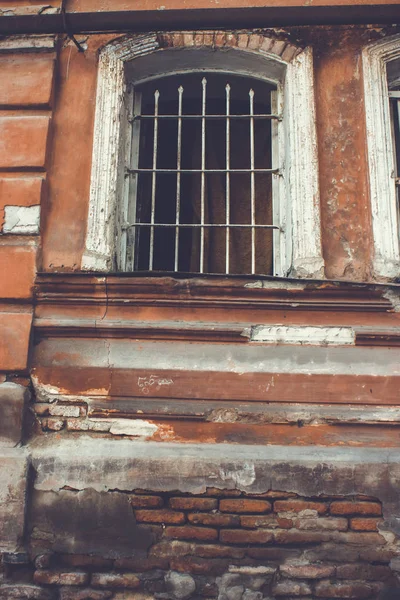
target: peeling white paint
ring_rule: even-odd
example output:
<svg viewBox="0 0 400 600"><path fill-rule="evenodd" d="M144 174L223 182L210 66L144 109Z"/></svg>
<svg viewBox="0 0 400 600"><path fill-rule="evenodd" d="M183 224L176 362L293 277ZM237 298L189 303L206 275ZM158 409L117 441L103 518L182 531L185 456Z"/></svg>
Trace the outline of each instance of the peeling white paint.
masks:
<svg viewBox="0 0 400 600"><path fill-rule="evenodd" d="M366 120L371 206L372 214L372 225L375 251L373 262L375 275L385 278L392 278L398 276L400 271L400 248L399 243L396 192L395 180L393 176L393 170L395 162L391 126L390 108L388 98L388 86L386 64L400 57L400 36L397 34L378 41L364 48L362 56L363 61L365 112Z"/></svg>
<svg viewBox="0 0 400 600"><path fill-rule="evenodd" d="M6 205L4 208L4 220L3 233L23 234L38 234L40 225L40 206L36 205L27 207L23 206L18 206Z"/></svg>
<svg viewBox="0 0 400 600"><path fill-rule="evenodd" d="M252 333L249 341L276 344L324 345L355 345L355 333L353 329L349 327L324 327L302 326L260 326L252 327Z"/></svg>

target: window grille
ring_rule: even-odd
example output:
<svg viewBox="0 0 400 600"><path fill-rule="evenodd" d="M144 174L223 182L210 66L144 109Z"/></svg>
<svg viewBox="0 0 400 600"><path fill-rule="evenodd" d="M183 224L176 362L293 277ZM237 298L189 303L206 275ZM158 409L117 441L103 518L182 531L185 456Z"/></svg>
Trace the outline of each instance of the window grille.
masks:
<svg viewBox="0 0 400 600"><path fill-rule="evenodd" d="M132 119L132 143L131 162L126 174L130 179L128 221L124 226L127 231L127 270L157 272L247 274L268 274L272 273L273 231L280 233L280 226L273 222L272 195L272 177L279 176L280 170L273 156L273 140L281 117L273 112L275 88L266 82L234 75L209 73L174 75L139 85L135 89Z"/></svg>
<svg viewBox="0 0 400 600"><path fill-rule="evenodd" d="M394 148L394 159L395 157L394 173L397 196L397 207L398 223L400 228L400 90L389 91L389 95L391 107L392 125L392 129Z"/></svg>

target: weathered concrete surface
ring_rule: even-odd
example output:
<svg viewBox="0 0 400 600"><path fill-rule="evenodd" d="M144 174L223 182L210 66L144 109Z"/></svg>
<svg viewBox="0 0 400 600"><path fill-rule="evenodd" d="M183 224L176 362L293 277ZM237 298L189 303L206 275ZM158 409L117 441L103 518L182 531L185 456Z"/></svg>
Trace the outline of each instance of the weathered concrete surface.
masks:
<svg viewBox="0 0 400 600"><path fill-rule="evenodd" d="M55 552L76 553L91 553L114 558L125 554L131 556L144 554L153 541L152 532L137 528L128 495L117 492L109 493L97 491L89 487L81 491L72 491L65 489L54 491L38 491L33 494L31 515L29 527L36 549L40 548L43 540L43 550L50 541ZM98 474L99 483L102 488L102 476ZM91 471L91 467L88 462L87 469Z"/></svg>
<svg viewBox="0 0 400 600"><path fill-rule="evenodd" d="M24 522L28 469L27 453L21 449L12 449L2 448L0 452L0 551L15 552L22 540L24 529Z"/></svg>
<svg viewBox="0 0 400 600"><path fill-rule="evenodd" d="M109 490L130 491L137 489L151 489L155 491L179 490L196 494L205 492L207 487L215 487L223 489L239 489L248 493L262 493L272 489L290 491L304 496L365 494L378 497L382 501L386 526L395 533L400 533L400 497L398 491L400 480L400 450L349 448L337 448L270 446L194 445L144 443L121 440L96 439L80 435L79 440L79 455L76 451L77 445L75 436L58 442L57 446L44 439L38 440L31 447L33 465L36 471L35 492L59 492L66 486L78 490L92 489L100 492Z"/></svg>
<svg viewBox="0 0 400 600"><path fill-rule="evenodd" d="M24 408L25 404L29 399L30 395L28 389L22 386L11 382L5 382L0 385L0 446L14 446L20 442L22 437L22 431Z"/></svg>

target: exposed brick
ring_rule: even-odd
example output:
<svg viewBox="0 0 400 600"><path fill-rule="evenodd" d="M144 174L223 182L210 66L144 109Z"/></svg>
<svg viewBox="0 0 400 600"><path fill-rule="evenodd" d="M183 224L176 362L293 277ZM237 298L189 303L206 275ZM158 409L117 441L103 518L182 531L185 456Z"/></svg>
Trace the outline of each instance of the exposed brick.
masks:
<svg viewBox="0 0 400 600"><path fill-rule="evenodd" d="M45 167L50 118L46 116L25 116L23 117L0 117L0 168L21 168L28 167L41 169Z"/></svg>
<svg viewBox="0 0 400 600"><path fill-rule="evenodd" d="M49 411L50 415L54 416L77 417L80 415L80 407L75 405L67 405L51 404L49 407Z"/></svg>
<svg viewBox="0 0 400 600"><path fill-rule="evenodd" d="M348 524L347 519L343 518L326 518L323 517L319 518L300 518L293 521L294 527L300 530L327 530L346 531L348 528Z"/></svg>
<svg viewBox="0 0 400 600"><path fill-rule="evenodd" d="M163 540L153 545L149 550L149 558L154 559L152 558L162 559L171 557L172 556L180 556L189 555L194 553L195 544L193 543L175 540L167 540L163 539Z"/></svg>
<svg viewBox="0 0 400 600"><path fill-rule="evenodd" d="M281 544L305 544L323 542L329 541L330 537L331 537L329 532L317 531L302 531L291 529L292 530L280 531L274 531L274 539L276 543Z"/></svg>
<svg viewBox="0 0 400 600"><path fill-rule="evenodd" d="M352 547L341 544L329 543L324 543L316 549L312 549L304 551L304 558L312 562L317 561L326 560L336 562L351 562L359 560L360 556L360 549L356 547Z"/></svg>
<svg viewBox="0 0 400 600"><path fill-rule="evenodd" d="M246 551L242 548L238 548L216 544L200 544L192 542L188 542L175 540L163 540L152 546L149 552L150 556L149 560L154 559L168 559L172 557L188 556L196 556L204 558L243 558Z"/></svg>
<svg viewBox="0 0 400 600"><path fill-rule="evenodd" d="M354 579L362 581L367 581L371 580L380 581L384 581L388 579L392 576L392 572L389 566L381 565L353 564L348 564L346 565L341 565L337 567L336 575L337 579Z"/></svg>
<svg viewBox="0 0 400 600"><path fill-rule="evenodd" d="M293 565L287 564L285 565L281 565L280 570L281 573L289 577L303 579L322 579L334 576L335 572L335 566L313 565Z"/></svg>
<svg viewBox="0 0 400 600"><path fill-rule="evenodd" d="M220 501L220 509L222 512L241 513L266 513L271 511L271 503L265 500L249 499L224 499Z"/></svg>
<svg viewBox="0 0 400 600"><path fill-rule="evenodd" d="M250 557L254 558L258 560L274 560L283 561L291 559L298 558L303 550L290 548L275 546L271 547L250 548L246 549L246 554Z"/></svg>
<svg viewBox="0 0 400 600"><path fill-rule="evenodd" d="M87 573L75 571L73 572L57 571L41 570L37 570L34 574L34 582L39 584L56 585L64 585L73 586L86 585L89 581L89 576Z"/></svg>
<svg viewBox="0 0 400 600"><path fill-rule="evenodd" d="M197 557L178 557L171 559L170 564L171 569L175 571L186 572L200 575L217 574L222 574L227 570L230 563L230 559L208 559Z"/></svg>
<svg viewBox="0 0 400 600"><path fill-rule="evenodd" d="M355 531L378 531L378 524L380 521L379 519L371 518L351 518L350 521L350 528Z"/></svg>
<svg viewBox="0 0 400 600"><path fill-rule="evenodd" d="M181 524L185 522L185 514L181 512L176 512L171 510L165 509L159 510L136 510L135 515L137 522L150 523Z"/></svg>
<svg viewBox="0 0 400 600"><path fill-rule="evenodd" d="M349 531L347 532L331 532L330 536L333 541L346 544L357 545L365 547L376 547L387 543L384 537L377 533L371 532L357 532Z"/></svg>
<svg viewBox="0 0 400 600"><path fill-rule="evenodd" d="M74 554L60 554L56 557L61 563L61 564L73 567L82 567L111 568L113 564L113 561L99 556L86 555Z"/></svg>
<svg viewBox="0 0 400 600"><path fill-rule="evenodd" d="M228 543L251 544L261 544L270 542L273 538L273 534L269 531L260 529L255 531L245 530L221 530L220 535L221 542Z"/></svg>
<svg viewBox="0 0 400 600"><path fill-rule="evenodd" d="M234 489L230 490L229 489L225 490L222 490L217 488L207 487L206 494L207 496L224 497L238 497L242 495L242 491Z"/></svg>
<svg viewBox="0 0 400 600"><path fill-rule="evenodd" d="M288 529L292 527L293 523L291 519L280 518L273 515L248 515L240 517L240 523L242 527L249 528L257 528L261 527L270 528L283 528Z"/></svg>
<svg viewBox="0 0 400 600"><path fill-rule="evenodd" d="M337 502L332 502L330 508L331 514L340 515L362 515L381 516L382 512L381 504L374 502L362 502L340 501Z"/></svg>
<svg viewBox="0 0 400 600"><path fill-rule="evenodd" d="M163 506L163 500L160 496L140 495L135 495L130 497L130 501L131 505L135 508L159 508Z"/></svg>
<svg viewBox="0 0 400 600"><path fill-rule="evenodd" d="M0 600L54 600L53 590L47 589L33 585L25 584L18 585L14 583L10 585L0 585Z"/></svg>
<svg viewBox="0 0 400 600"><path fill-rule="evenodd" d="M182 527L166 527L164 536L167 537L185 540L191 540L189 539L198 540L210 541L218 539L218 534L217 530L211 528L201 527L184 526Z"/></svg>
<svg viewBox="0 0 400 600"><path fill-rule="evenodd" d="M176 497L170 499L169 503L170 503L171 508L181 510L200 510L204 511L216 509L218 504L218 500L211 498L205 498L183 497Z"/></svg>
<svg viewBox="0 0 400 600"><path fill-rule="evenodd" d="M273 594L276 596L302 596L313 593L309 585L305 583L301 582L286 581L282 581L273 587Z"/></svg>
<svg viewBox="0 0 400 600"><path fill-rule="evenodd" d="M13 55L3 56L0 65L0 80L7 83L0 87L0 105L5 106L49 106L51 98L54 66L54 58L50 55L17 54L19 55Z"/></svg>
<svg viewBox="0 0 400 600"><path fill-rule="evenodd" d="M257 496L261 498L280 499L285 499L294 498L297 496L295 493L276 490L276 491L272 490L268 490L270 491L260 494Z"/></svg>
<svg viewBox="0 0 400 600"><path fill-rule="evenodd" d="M374 547L368 546L366 547L362 546L357 548L359 554L359 558L364 561L368 562L383 563L387 563L396 556L396 551L392 548L386 546Z"/></svg>
<svg viewBox="0 0 400 600"><path fill-rule="evenodd" d="M110 422L98 420L94 420L78 418L72 419L67 419L67 430L72 431L90 431L105 432L109 431L111 426Z"/></svg>
<svg viewBox="0 0 400 600"><path fill-rule="evenodd" d="M198 525L221 526L219 527L230 526L236 526L240 524L240 518L238 515L220 514L215 514L213 513L209 514L197 513L189 514L188 517L189 522Z"/></svg>
<svg viewBox="0 0 400 600"><path fill-rule="evenodd" d="M116 588L137 589L140 585L140 581L139 577L135 574L129 573L120 574L112 573L93 573L91 581L91 585L95 587L108 587L113 589Z"/></svg>
<svg viewBox="0 0 400 600"><path fill-rule="evenodd" d="M42 555L38 555L35 559L34 562L36 569L46 569L50 566L52 558L52 554L40 554Z"/></svg>
<svg viewBox="0 0 400 600"><path fill-rule="evenodd" d="M195 546L194 555L206 558L236 558L238 559L244 557L245 553L245 549L213 544L199 544Z"/></svg>
<svg viewBox="0 0 400 600"><path fill-rule="evenodd" d="M320 582L315 585L315 594L317 597L330 598L340 598L359 599L370 598L373 591L372 587L366 584L360 583L340 583Z"/></svg>
<svg viewBox="0 0 400 600"><path fill-rule="evenodd" d="M44 428L53 431L59 431L63 428L65 423L64 420L57 418L53 417L55 418L49 418L42 420L42 424Z"/></svg>
<svg viewBox="0 0 400 600"><path fill-rule="evenodd" d="M315 510L319 514L325 514L328 510L328 505L324 503L320 502L297 500L279 500L274 502L274 512L299 512L307 510Z"/></svg>
<svg viewBox="0 0 400 600"><path fill-rule="evenodd" d="M125 569L137 572L146 572L155 569L168 569L169 562L167 558L123 558L115 560L114 565L116 569Z"/></svg>
<svg viewBox="0 0 400 600"><path fill-rule="evenodd" d="M101 590L96 590L88 588L75 589L69 587L67 588L61 588L60 593L60 600L109 600L113 595L113 591Z"/></svg>

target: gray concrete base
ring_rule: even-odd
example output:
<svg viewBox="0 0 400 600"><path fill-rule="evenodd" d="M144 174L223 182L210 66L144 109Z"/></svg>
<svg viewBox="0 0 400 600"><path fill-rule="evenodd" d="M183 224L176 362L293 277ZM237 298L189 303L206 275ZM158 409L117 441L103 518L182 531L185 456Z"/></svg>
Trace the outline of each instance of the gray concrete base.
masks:
<svg viewBox="0 0 400 600"><path fill-rule="evenodd" d="M96 515L96 522L106 524L98 526L103 540L108 527L107 542L114 552L123 554L127 551L126 532L130 532L130 553L133 547L141 553L151 541L135 538L135 525L127 508L128 498L125 493L139 488L160 491L177 490L194 494L204 493L207 487L235 489L254 494L275 490L291 491L303 496L337 495L341 496L363 494L379 498L383 503L385 529L400 535L400 450L352 448L337 448L219 445L187 445L133 442L129 440L111 440L79 435L55 441L40 437L30 448L32 464L36 473L34 488L34 519L37 527L54 533L56 547L63 551L93 552L100 537L93 538L82 524L91 508ZM60 510L74 516L73 521L60 531ZM121 519L116 517L117 512L125 517Z"/></svg>

